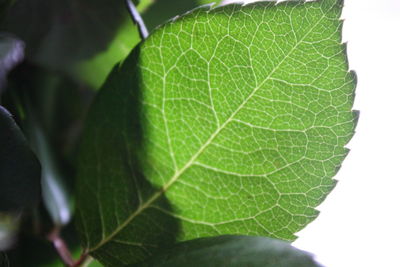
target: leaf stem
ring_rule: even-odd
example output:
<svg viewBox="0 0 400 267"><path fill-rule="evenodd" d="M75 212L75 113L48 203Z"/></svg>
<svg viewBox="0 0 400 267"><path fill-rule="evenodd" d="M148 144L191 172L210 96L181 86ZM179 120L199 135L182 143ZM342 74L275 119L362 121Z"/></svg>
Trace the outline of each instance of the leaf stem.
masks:
<svg viewBox="0 0 400 267"><path fill-rule="evenodd" d="M134 23L138 25L139 31L140 36L142 40L145 40L148 36L149 34L144 22L141 16L134 5L131 0L126 0L126 4L132 19Z"/></svg>
<svg viewBox="0 0 400 267"><path fill-rule="evenodd" d="M64 264L69 267L78 267L83 265L88 258L88 253L85 251L82 253L79 259L75 261L73 258L71 253L66 243L60 235L60 227L56 226L50 233L47 237L48 240L52 242L56 250Z"/></svg>
<svg viewBox="0 0 400 267"><path fill-rule="evenodd" d="M52 242L55 248L63 262L68 266L74 266L75 263L69 250L64 240L61 238L60 233L60 228L56 226L48 236L48 240Z"/></svg>
<svg viewBox="0 0 400 267"><path fill-rule="evenodd" d="M71 267L88 266L93 259L90 257L87 256L89 255L85 252L83 252L80 257Z"/></svg>

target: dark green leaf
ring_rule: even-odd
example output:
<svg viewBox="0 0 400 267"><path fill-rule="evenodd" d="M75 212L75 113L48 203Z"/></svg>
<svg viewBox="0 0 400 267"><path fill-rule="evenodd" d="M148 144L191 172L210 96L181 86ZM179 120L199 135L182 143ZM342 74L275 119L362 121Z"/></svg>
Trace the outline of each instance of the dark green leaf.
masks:
<svg viewBox="0 0 400 267"><path fill-rule="evenodd" d="M229 234L259 235L294 241L296 232L302 229L319 214L315 209L337 183L333 179L348 151L344 146L353 135L357 115L352 110L356 75L348 70L345 47L341 42L341 1L324 0L317 1L262 2L245 6L231 5L213 9L203 7L170 22L153 32L120 67L115 69L95 101L89 116L80 157L78 192L79 224L86 249L104 263L118 265L137 262L177 240L183 241L201 237Z"/></svg>
<svg viewBox="0 0 400 267"><path fill-rule="evenodd" d="M35 149L35 151L42 165L42 194L44 203L55 225L65 225L71 220L71 208L72 210L70 191L69 193L62 173L57 163L48 139L36 121L34 121L29 124L31 133L31 141Z"/></svg>
<svg viewBox="0 0 400 267"><path fill-rule="evenodd" d="M166 251L158 254L153 258L147 262L136 265L138 267L185 267L190 266L225 267L241 267L245 266L262 267L316 267L321 266L315 262L310 254L293 247L287 242L269 238L244 236L219 236L215 237L197 239L181 243Z"/></svg>
<svg viewBox="0 0 400 267"><path fill-rule="evenodd" d="M40 194L40 178L41 170L39 162L27 143L23 134L7 110L0 106L0 211L16 211L33 207L37 204Z"/></svg>
<svg viewBox="0 0 400 267"><path fill-rule="evenodd" d="M200 3L196 0L184 0L186 1L178 0L171 0L169 1L155 1L143 15L143 18L149 30L152 30L158 26L165 23L166 21L186 12L200 5L206 3ZM208 1L209 3L214 1Z"/></svg>
<svg viewBox="0 0 400 267"><path fill-rule="evenodd" d="M89 97L84 90L69 80L36 68L31 68L24 64L14 71L10 77L8 90L3 99L5 104L11 109L14 114L20 114L15 118L22 123L28 139L37 156L42 164L42 196L46 207L50 213L52 220L58 225L67 223L71 217L71 190L75 175L70 163L73 159L77 141L81 131L81 124L88 105L84 99ZM17 101L22 97L23 101Z"/></svg>
<svg viewBox="0 0 400 267"><path fill-rule="evenodd" d="M14 1L15 0L1 0L0 3L0 23L3 19L4 14L6 11Z"/></svg>
<svg viewBox="0 0 400 267"><path fill-rule="evenodd" d="M76 76L77 65L96 56L100 53L111 49L114 56L108 56L101 62L111 64L106 67L110 68L133 48L134 43L127 46L123 39L121 44L110 47L110 43L114 40L123 24L129 22L129 16L123 0L110 3L109 1L89 0L82 1L78 0L67 1L35 0L19 0L9 9L2 24L1 29L16 35L27 43L27 56L30 61L51 69L65 71ZM133 26L129 32L132 36L126 37L129 41L133 41L135 31ZM120 48L121 52L116 51L116 47ZM95 66L100 68L99 72L103 73L99 65Z"/></svg>
<svg viewBox="0 0 400 267"><path fill-rule="evenodd" d="M7 254L4 252L0 251L0 266L8 267L10 266L9 264L9 260Z"/></svg>

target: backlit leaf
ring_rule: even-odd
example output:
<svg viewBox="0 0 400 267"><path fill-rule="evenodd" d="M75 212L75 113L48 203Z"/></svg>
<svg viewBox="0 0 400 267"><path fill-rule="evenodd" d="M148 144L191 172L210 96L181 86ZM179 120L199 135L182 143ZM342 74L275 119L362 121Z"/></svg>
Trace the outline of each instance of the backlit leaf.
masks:
<svg viewBox="0 0 400 267"><path fill-rule="evenodd" d="M0 105L0 212L5 211L15 212L34 207L38 204L40 193L40 182L41 168L38 160L30 148L22 132L15 122L10 113Z"/></svg>
<svg viewBox="0 0 400 267"><path fill-rule="evenodd" d="M170 246L173 242L226 234L259 235L294 241L296 232L302 229L319 214L315 209L337 183L333 179L348 151L344 146L353 135L357 114L352 111L356 74L349 72L344 46L341 42L341 1L323 0L313 2L293 1L277 3L273 2L261 2L249 5L229 5L217 8L203 7L170 22L155 31L130 56L121 67L115 69L98 96L88 117L80 158L78 193L79 225L87 250L102 262L117 265L134 263L146 258L160 247Z"/></svg>

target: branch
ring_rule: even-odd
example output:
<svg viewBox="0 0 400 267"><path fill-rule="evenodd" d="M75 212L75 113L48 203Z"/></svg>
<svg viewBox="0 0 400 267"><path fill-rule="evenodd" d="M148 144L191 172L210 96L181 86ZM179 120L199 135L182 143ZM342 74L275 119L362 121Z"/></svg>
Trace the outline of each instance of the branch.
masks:
<svg viewBox="0 0 400 267"><path fill-rule="evenodd" d="M47 236L48 240L52 242L56 250L64 264L69 267L78 267L80 266L87 260L88 256L87 252L83 252L80 257L77 261L74 260L68 247L66 243L62 238L60 235L60 229L59 227L55 227L49 235Z"/></svg>
<svg viewBox="0 0 400 267"><path fill-rule="evenodd" d="M134 5L131 0L126 0L126 4L132 19L134 22L134 23L138 25L139 31L140 36L142 40L146 39L147 38L149 34L144 22L141 16Z"/></svg>
<svg viewBox="0 0 400 267"><path fill-rule="evenodd" d="M60 237L59 232L60 234L60 229L59 227L55 227L52 232L48 235L48 240L52 242L55 248L63 262L68 266L74 266L74 261L70 252L64 240Z"/></svg>

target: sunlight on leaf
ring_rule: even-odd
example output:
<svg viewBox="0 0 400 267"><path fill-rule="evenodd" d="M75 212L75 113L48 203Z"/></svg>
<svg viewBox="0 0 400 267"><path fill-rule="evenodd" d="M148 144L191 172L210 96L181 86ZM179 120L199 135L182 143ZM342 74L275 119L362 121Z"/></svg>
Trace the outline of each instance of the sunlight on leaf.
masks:
<svg viewBox="0 0 400 267"><path fill-rule="evenodd" d="M262 2L246 5L229 5L216 8L202 7L171 21L153 32L125 61L122 66L115 68L96 99L88 118L79 161L78 204L79 227L86 247L92 255L104 263L118 265L139 262L163 247L170 246L173 242L226 234L266 236L290 241L296 238L295 234L319 215L315 209L337 183L333 178L349 150L344 147L353 135L357 116L352 110L356 78L354 72L349 72L344 46L341 42L341 1L324 0L312 2L295 1L281 2Z"/></svg>

